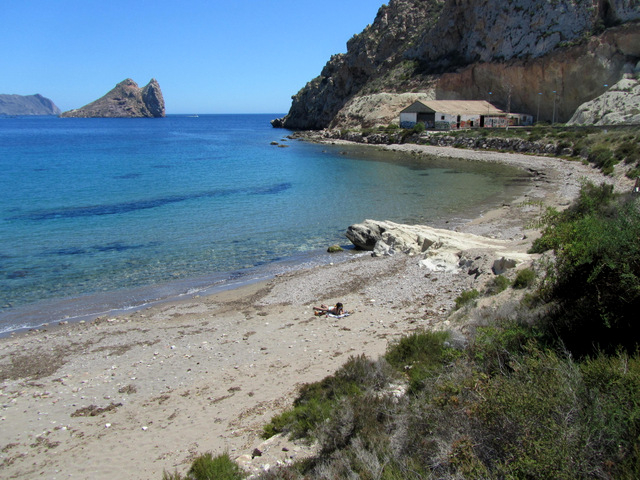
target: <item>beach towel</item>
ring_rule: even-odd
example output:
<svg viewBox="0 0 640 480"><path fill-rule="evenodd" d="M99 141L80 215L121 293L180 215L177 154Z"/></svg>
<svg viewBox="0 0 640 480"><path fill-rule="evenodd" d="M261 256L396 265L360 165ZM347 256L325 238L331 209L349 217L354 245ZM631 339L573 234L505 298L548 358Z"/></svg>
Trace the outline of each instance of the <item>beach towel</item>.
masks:
<svg viewBox="0 0 640 480"><path fill-rule="evenodd" d="M327 317L338 318L342 318L347 317L351 314L349 313L345 313L338 315L333 314L329 313L327 313L326 315Z"/></svg>

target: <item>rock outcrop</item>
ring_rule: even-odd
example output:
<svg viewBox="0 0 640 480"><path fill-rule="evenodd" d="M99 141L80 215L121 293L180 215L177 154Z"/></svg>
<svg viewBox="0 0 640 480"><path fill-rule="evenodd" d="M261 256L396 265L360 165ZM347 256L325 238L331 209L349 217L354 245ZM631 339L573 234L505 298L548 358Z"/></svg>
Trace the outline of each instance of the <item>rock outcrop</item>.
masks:
<svg viewBox="0 0 640 480"><path fill-rule="evenodd" d="M60 117L92 118L97 117L126 118L149 117L165 117L165 108L163 96L158 82L153 78L145 87L141 88L131 79L127 79L117 84L114 88L101 98L81 108L64 112Z"/></svg>
<svg viewBox="0 0 640 480"><path fill-rule="evenodd" d="M569 121L568 125L607 125L628 124L640 125L640 83L634 77L629 78L625 78L614 85L599 97L580 106Z"/></svg>
<svg viewBox="0 0 640 480"><path fill-rule="evenodd" d="M616 83L640 58L640 7L630 0L607 0L596 2L583 2L575 0L515 0L507 3L497 0L392 0L381 7L374 22L347 43L347 53L333 56L319 75L295 95L289 113L272 124L286 128L307 130L350 127L362 116L365 126L385 123L389 115L383 111L375 118L376 95L412 92L438 99L488 99L488 91L494 92L490 101L503 108L537 114L540 105L540 120L551 120L555 111L555 121L566 121L579 105L600 95L604 90L603 85Z"/></svg>
<svg viewBox="0 0 640 480"><path fill-rule="evenodd" d="M435 99L435 92L427 93L379 93L354 97L347 102L343 108L339 111L331 122L329 128L368 128L380 125L387 125L398 122L398 112L410 105L416 101L425 101Z"/></svg>
<svg viewBox="0 0 640 480"><path fill-rule="evenodd" d="M420 263L429 270L454 272L466 270L471 274L491 264L493 269L501 273L507 268L512 268L523 261L530 259L529 255L516 252L510 252L508 248L510 242L420 225L404 225L386 221L365 220L362 224L351 225L346 232L347 238L358 248L371 251L373 256L391 255L398 253L424 256ZM476 250L486 252L481 256L475 254ZM486 258L487 252L491 253L491 259Z"/></svg>
<svg viewBox="0 0 640 480"><path fill-rule="evenodd" d="M32 95L0 94L0 115L60 115L60 109L55 105L53 101L39 94Z"/></svg>

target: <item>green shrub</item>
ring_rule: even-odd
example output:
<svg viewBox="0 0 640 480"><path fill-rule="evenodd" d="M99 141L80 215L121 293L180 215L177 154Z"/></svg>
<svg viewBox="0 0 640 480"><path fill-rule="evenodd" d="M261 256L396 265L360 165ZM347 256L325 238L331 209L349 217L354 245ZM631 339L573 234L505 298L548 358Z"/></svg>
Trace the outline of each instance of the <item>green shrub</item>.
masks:
<svg viewBox="0 0 640 480"><path fill-rule="evenodd" d="M592 149L588 155L588 161L598 167L605 175L609 175L613 173L613 169L614 165L618 163L614 156L612 151L609 147L602 145L598 145Z"/></svg>
<svg viewBox="0 0 640 480"><path fill-rule="evenodd" d="M632 169L631 169L625 174L628 178L633 179L640 177L640 168L634 168Z"/></svg>
<svg viewBox="0 0 640 480"><path fill-rule="evenodd" d="M318 425L327 420L342 398L348 397L359 398L370 390L380 390L390 382L396 375L385 361L372 361L363 356L352 357L333 375L329 376L318 382L306 384L301 387L292 409L274 417L263 429L263 437L268 438L278 433L287 433L293 438L305 438L311 436Z"/></svg>
<svg viewBox="0 0 640 480"><path fill-rule="evenodd" d="M615 150L615 156L618 161L624 160L627 164L635 162L640 160L640 148L637 142L627 140L618 145L618 146Z"/></svg>
<svg viewBox="0 0 640 480"><path fill-rule="evenodd" d="M388 363L399 371L408 373L411 390L418 390L422 387L424 380L434 372L441 368L444 362L449 361L455 357L455 350L445 344L449 337L448 332L440 332L422 331L410 334L393 343L388 347L385 358Z"/></svg>
<svg viewBox="0 0 640 480"><path fill-rule="evenodd" d="M505 320L497 322L491 325L477 328L470 349L470 355L477 362L480 369L487 373L502 372L508 366L511 356L516 353L521 353L527 343L538 338L539 333L533 328L518 321Z"/></svg>
<svg viewBox="0 0 640 480"><path fill-rule="evenodd" d="M593 426L594 438L608 457L619 459L611 464L611 478L640 478L640 405L637 400L640 396L640 359L637 354L631 357L625 354L606 356L601 354L596 357L588 359L580 365L585 386L592 398L589 412L595 421Z"/></svg>
<svg viewBox="0 0 640 480"><path fill-rule="evenodd" d="M493 466L493 478L593 478L593 472L602 471L602 478L637 478L639 451L638 432L640 408L635 400L640 384L636 376L619 369L618 375L608 376L612 371L607 371L607 378L620 382L622 388L613 389L604 381L592 381L575 362L551 351L530 347L526 353L511 357L512 368L507 373L491 377L480 389L475 410L479 423L472 443L481 445L481 459ZM587 370L600 370L604 365L587 366Z"/></svg>
<svg viewBox="0 0 640 480"><path fill-rule="evenodd" d="M162 480L183 480L183 478L176 470L172 473L168 472L165 470L163 473Z"/></svg>
<svg viewBox="0 0 640 480"><path fill-rule="evenodd" d="M415 134L419 134L425 131L426 129L425 123L419 122L415 124L415 125L411 130L412 133Z"/></svg>
<svg viewBox="0 0 640 480"><path fill-rule="evenodd" d="M342 396L325 420L315 428L320 447L320 455L289 467L274 469L259 476L262 480L313 478L374 478L390 480L408 478L640 478L640 356L621 353L611 356L601 354L579 362L567 354L542 347L536 330L519 321L501 323L478 329L468 355L459 355L449 364L445 333L418 332L391 344L386 355L396 368L410 373L420 363L433 365L423 376L420 389L394 401L376 392ZM362 374L371 378L371 363L355 361L350 374Z"/></svg>
<svg viewBox="0 0 640 480"><path fill-rule="evenodd" d="M476 289L466 291L462 292L455 300L455 310L459 309L474 302L480 295Z"/></svg>
<svg viewBox="0 0 640 480"><path fill-rule="evenodd" d="M526 268L519 271L518 272L515 279L513 283L513 289L522 289L530 287L534 284L536 277L535 272L530 268Z"/></svg>
<svg viewBox="0 0 640 480"><path fill-rule="evenodd" d="M245 478L245 476L237 463L232 460L227 453L213 457L211 453L205 453L194 460L188 472L188 478L195 480L239 480Z"/></svg>
<svg viewBox="0 0 640 480"><path fill-rule="evenodd" d="M541 251L550 248L555 250L556 260L545 281L545 297L556 305L545 320L551 336L558 335L568 349L579 356L601 350L614 353L619 346L634 352L640 338L636 319L640 304L640 214L632 199L615 197L611 186L603 185L599 187L588 184L583 187L577 201L564 212L549 215L542 236L534 243L533 250Z"/></svg>
<svg viewBox="0 0 640 480"><path fill-rule="evenodd" d="M570 241L572 236L573 222L591 215L602 215L614 198L613 186L604 184L595 187L592 183L587 183L582 188L577 199L569 208L562 212L549 207L540 221L545 227L540 238L534 240L530 253L542 253L548 250L557 250Z"/></svg>
<svg viewBox="0 0 640 480"><path fill-rule="evenodd" d="M492 278L488 283L486 291L486 295L495 295L507 289L510 283L506 277L502 275L499 275Z"/></svg>

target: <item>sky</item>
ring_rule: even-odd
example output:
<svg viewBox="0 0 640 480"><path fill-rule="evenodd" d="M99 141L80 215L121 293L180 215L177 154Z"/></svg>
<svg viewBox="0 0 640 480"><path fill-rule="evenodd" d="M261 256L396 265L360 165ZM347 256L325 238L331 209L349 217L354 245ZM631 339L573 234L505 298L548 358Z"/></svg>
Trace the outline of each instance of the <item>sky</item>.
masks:
<svg viewBox="0 0 640 480"><path fill-rule="evenodd" d="M198 113L286 113L291 105L291 99L306 83L320 74L323 67L333 54L346 52L346 42L373 21L383 0L238 0L234 1L148 0L3 0L0 6L0 93L27 95L38 93L50 99L63 111L81 107L101 97L123 79L132 78L141 88L154 78L159 82L164 97L167 114Z"/></svg>

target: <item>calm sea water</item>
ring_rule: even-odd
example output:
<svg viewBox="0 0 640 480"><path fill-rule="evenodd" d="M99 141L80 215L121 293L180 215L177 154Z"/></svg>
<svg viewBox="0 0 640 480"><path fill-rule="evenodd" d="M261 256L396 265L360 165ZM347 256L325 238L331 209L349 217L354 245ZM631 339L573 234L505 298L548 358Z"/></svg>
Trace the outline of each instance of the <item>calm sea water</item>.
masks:
<svg viewBox="0 0 640 480"><path fill-rule="evenodd" d="M63 319L132 308L157 300L223 288L293 268L335 261L354 253L333 257L324 253L328 244L349 244L343 234L349 225L369 218L443 226L445 221L460 222L516 194L523 173L500 166L452 160L421 159L359 147L331 147L283 139L288 131L272 129L268 121L277 115L222 115L172 116L162 119L61 119L53 117L0 118L0 334ZM289 147L271 146L272 140Z"/></svg>

